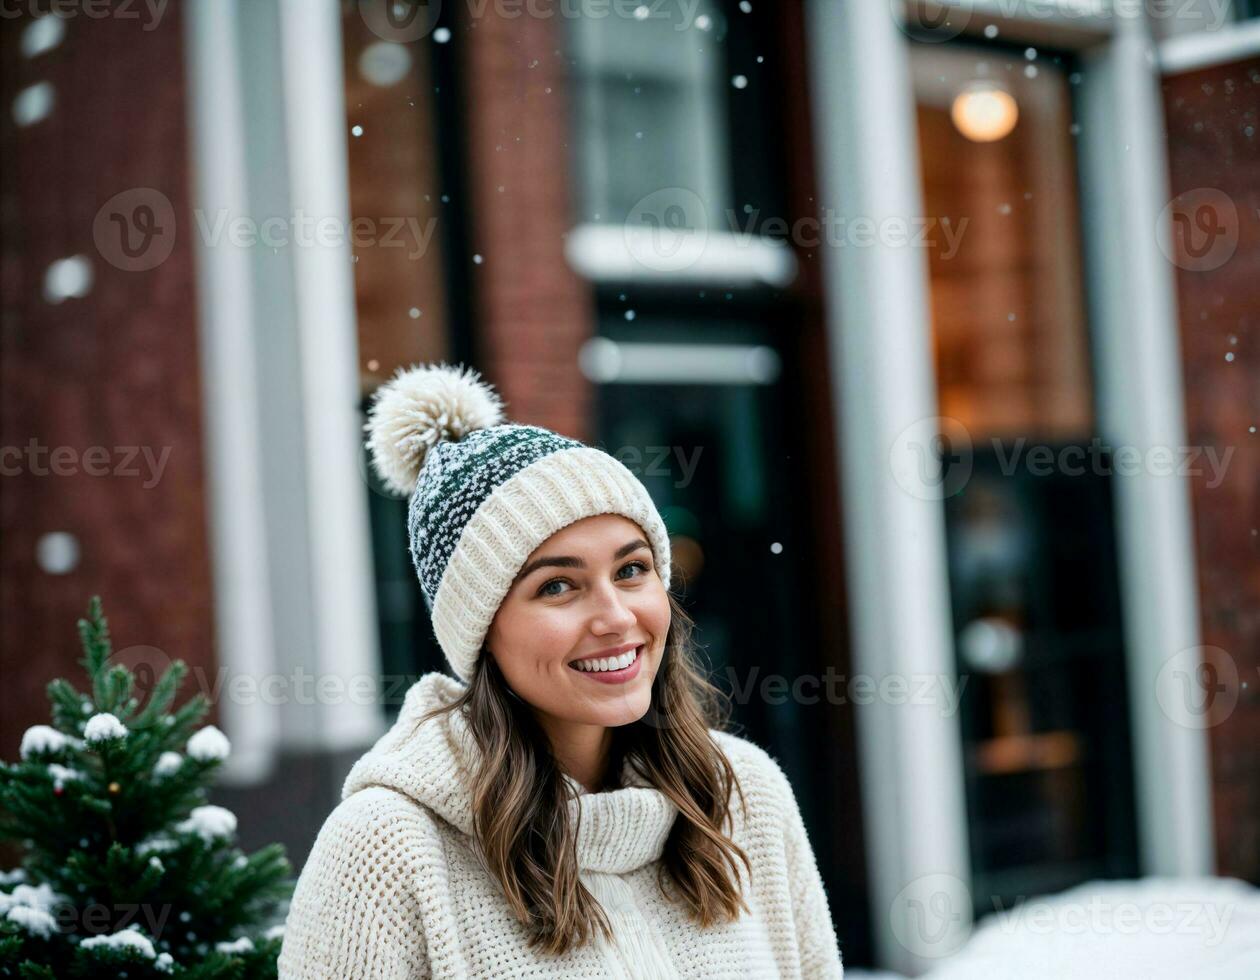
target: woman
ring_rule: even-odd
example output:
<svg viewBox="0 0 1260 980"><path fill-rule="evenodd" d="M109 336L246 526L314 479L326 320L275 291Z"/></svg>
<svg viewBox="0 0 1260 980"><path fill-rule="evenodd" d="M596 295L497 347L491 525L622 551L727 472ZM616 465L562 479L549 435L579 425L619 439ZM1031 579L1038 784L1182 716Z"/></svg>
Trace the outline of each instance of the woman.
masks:
<svg viewBox="0 0 1260 980"><path fill-rule="evenodd" d="M436 364L402 370L376 394L366 427L374 465L387 488L410 496L408 524L412 556L442 649L456 678L430 672L410 688L396 723L354 766L297 882L279 962L280 980L410 980L414 978L628 978L841 977L842 966L822 884L791 788L778 765L761 748L718 729L715 692L694 664L689 620L670 594L670 544L663 522L642 483L609 454L533 426L503 424L502 401L474 372Z"/></svg>

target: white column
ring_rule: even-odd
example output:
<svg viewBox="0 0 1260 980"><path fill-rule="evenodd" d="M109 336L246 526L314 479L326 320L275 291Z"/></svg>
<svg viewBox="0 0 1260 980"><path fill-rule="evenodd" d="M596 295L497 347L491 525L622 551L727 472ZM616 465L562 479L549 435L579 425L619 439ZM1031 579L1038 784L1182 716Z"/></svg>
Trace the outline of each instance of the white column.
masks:
<svg viewBox="0 0 1260 980"><path fill-rule="evenodd" d="M931 485L913 486L927 442L936 434L938 409L931 359L927 260L921 249L877 244L823 249L833 385L836 395L853 636L854 671L876 677L930 675L956 683L941 495ZM907 973L920 972L960 944L970 927L970 874L959 720L941 706L882 703L855 707L875 939L880 964ZM807 24L818 151L819 205L852 222L859 218L908 221L923 213L908 54L888 3L809 0Z"/></svg>
<svg viewBox="0 0 1260 980"><path fill-rule="evenodd" d="M1142 22L1119 18L1113 42L1087 57L1082 88L1083 124L1080 142L1083 171L1083 198L1101 437L1110 445L1136 447L1144 456L1153 446L1176 450L1187 445L1174 269L1157 245L1157 223L1170 198L1158 72L1150 39ZM1134 740L1139 829L1143 872L1162 875L1212 874L1214 864L1207 732L1176 721L1162 710L1156 694L1163 666L1176 667L1201 643L1190 495L1185 477L1142 474L1114 476L1120 567Z"/></svg>
<svg viewBox="0 0 1260 980"><path fill-rule="evenodd" d="M264 780L272 769L280 722L275 708L259 700L243 704L232 699L230 681L237 675L259 676L274 670L266 524L258 426L258 369L254 339L251 262L248 251L223 245L211 247L199 232L195 215L188 215L183 233L193 237L197 268L200 352L211 556L218 673L209 680L224 679L217 701L221 722L234 747L220 774L225 783L245 784ZM185 41L187 52L194 209L202 213L208 226L220 212L232 217L249 213L236 0L199 0L185 7Z"/></svg>
<svg viewBox="0 0 1260 980"><path fill-rule="evenodd" d="M320 676L336 675L345 682L360 674L379 675L379 644L375 620L367 493L359 466L358 355L349 223L348 174L340 8L338 0L279 0L291 206L296 220L305 216L310 241L292 246L294 281L302 391L312 592L315 643L307 664ZM372 741L384 725L379 703L357 704L344 693L325 706L316 692L320 722L315 740L324 748L354 747ZM340 233L329 237L316 234L320 220Z"/></svg>

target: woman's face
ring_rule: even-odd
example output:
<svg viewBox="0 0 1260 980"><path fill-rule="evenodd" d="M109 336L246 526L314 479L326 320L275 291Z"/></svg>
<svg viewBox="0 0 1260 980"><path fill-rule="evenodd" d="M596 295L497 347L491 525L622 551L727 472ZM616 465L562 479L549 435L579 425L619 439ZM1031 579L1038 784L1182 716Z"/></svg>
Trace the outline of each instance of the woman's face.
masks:
<svg viewBox="0 0 1260 980"><path fill-rule="evenodd" d="M582 519L554 534L530 555L493 619L485 644L512 690L544 717L539 720L613 727L635 722L649 710L652 684L661 663L671 616L667 594L658 575L652 551L640 526L623 516L607 514Z"/></svg>

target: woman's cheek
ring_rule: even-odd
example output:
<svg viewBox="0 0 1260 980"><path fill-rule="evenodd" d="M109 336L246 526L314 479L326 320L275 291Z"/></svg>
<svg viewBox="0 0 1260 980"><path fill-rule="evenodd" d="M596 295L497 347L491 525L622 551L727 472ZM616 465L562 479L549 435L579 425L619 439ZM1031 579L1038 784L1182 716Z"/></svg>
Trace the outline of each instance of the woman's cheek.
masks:
<svg viewBox="0 0 1260 980"><path fill-rule="evenodd" d="M651 633L658 643L662 643L670 625L671 613L666 593L660 585L658 580L656 589L645 596L645 602L639 616L640 623Z"/></svg>
<svg viewBox="0 0 1260 980"><path fill-rule="evenodd" d="M567 656L578 644L575 622L575 618L572 613L564 609L554 607L540 612L527 627L529 640L535 660L546 663L553 662L565 667Z"/></svg>

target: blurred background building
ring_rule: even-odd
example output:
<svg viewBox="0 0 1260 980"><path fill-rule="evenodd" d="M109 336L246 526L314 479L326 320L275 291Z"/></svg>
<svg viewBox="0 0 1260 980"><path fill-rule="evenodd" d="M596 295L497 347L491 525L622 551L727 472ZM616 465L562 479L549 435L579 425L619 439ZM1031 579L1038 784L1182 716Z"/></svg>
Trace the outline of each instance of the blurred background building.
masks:
<svg viewBox="0 0 1260 980"><path fill-rule="evenodd" d="M174 657L187 660L235 749L216 801L239 810L245 846L281 839L300 865L352 762L388 726L412 680L442 665L406 549L405 502L384 495L366 465L361 428L371 393L399 367L426 359L472 363L502 390L512 416L606 447L642 477L668 520L684 600L741 731L779 757L795 785L828 889L847 963L919 971L935 953L906 932L921 882L942 874L966 888L955 930L1002 902L1097 879L1215 874L1260 880L1260 136L1260 5L1249 2L697 0L428 0L181 0L105 3L8 3L1 31L0 330L0 756L14 758L24 728L46 719L43 685L78 670L74 620L99 591L122 657L150 678Z"/></svg>

